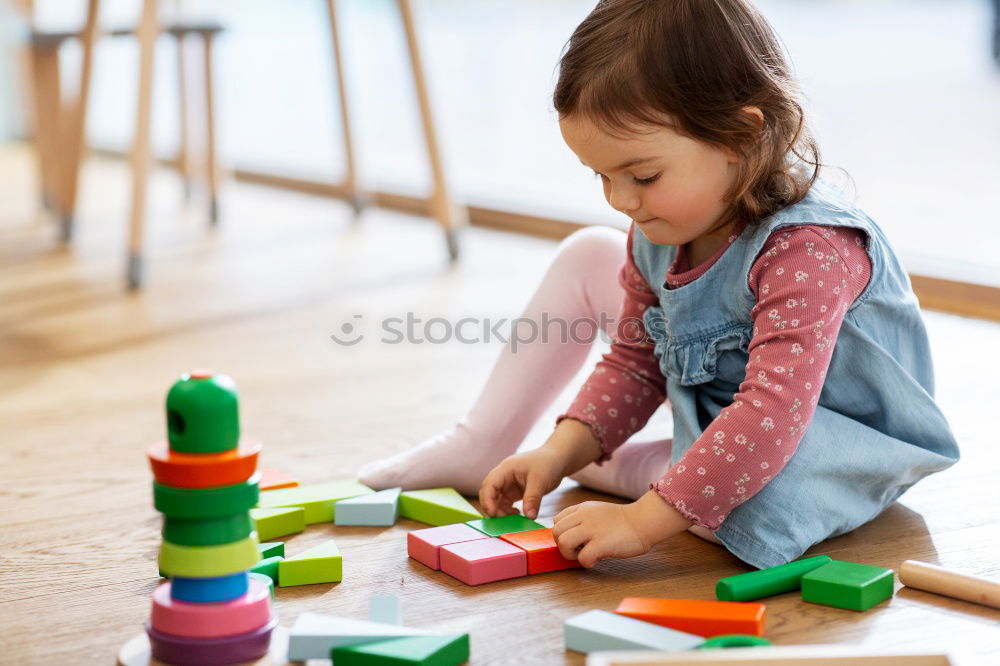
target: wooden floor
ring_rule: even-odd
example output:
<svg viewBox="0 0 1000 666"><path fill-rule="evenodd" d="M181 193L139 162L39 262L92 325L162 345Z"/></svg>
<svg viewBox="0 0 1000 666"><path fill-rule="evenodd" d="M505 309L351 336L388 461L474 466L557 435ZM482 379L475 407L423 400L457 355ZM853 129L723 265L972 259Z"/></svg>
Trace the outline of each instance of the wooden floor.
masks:
<svg viewBox="0 0 1000 666"><path fill-rule="evenodd" d="M375 323L390 315L516 317L552 257L555 243L480 229L465 233L462 263L449 268L439 230L427 220L371 209L353 224L345 204L239 184L226 186L222 228L210 234L201 207L181 205L179 185L169 173L155 175L150 200L152 230L148 288L138 295L122 289L127 180L121 164L91 160L84 175L80 231L72 249L57 248L55 227L34 210L31 155L20 147L0 149L0 643L0 664L106 664L148 618L161 516L153 510L144 448L164 435L163 397L177 374L194 366L210 366L234 376L240 389L243 430L264 439L263 463L312 482L351 477L364 461L406 448L454 422L472 403L500 348L495 344L391 345L377 342ZM338 528L322 524L288 540L292 552L333 535L346 559L342 584L277 589L276 607L286 627L304 610L364 617L371 593L400 594L405 623L472 636L472 664L583 663L582 656L563 651L562 624L567 617L592 608L612 610L624 595L713 599L715 580L747 569L718 547L683 533L641 558L472 588L406 558L405 533L422 525L401 519L394 528ZM904 558L920 559L999 578L1000 455L996 428L999 325L927 313L939 375L939 396L963 445L964 459L951 470L922 482L871 524L809 551L865 564L896 568ZM792 593L769 599L767 637L777 644L847 643L930 649L959 643L983 664L1000 662L1000 612L903 588L893 599L864 614L804 604ZM602 497L567 484L543 503L543 519L582 499ZM339 347L328 338L348 321L374 333L354 347ZM576 386L571 386L524 444L538 445Z"/></svg>

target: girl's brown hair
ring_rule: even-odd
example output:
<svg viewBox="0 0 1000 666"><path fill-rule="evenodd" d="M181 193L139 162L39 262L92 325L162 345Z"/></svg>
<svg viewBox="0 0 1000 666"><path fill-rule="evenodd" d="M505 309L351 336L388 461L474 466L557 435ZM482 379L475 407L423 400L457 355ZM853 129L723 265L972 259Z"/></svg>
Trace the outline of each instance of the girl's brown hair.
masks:
<svg viewBox="0 0 1000 666"><path fill-rule="evenodd" d="M757 222L777 211L802 199L820 174L820 150L806 122L801 91L793 77L773 29L750 0L601 0L573 33L562 54L553 100L559 116L581 114L612 134L646 131L645 127L669 125L684 135L720 147L728 147L741 157L735 182L725 198L731 207L716 228L734 223L740 228ZM756 105L763 113L763 124L741 108Z"/></svg>

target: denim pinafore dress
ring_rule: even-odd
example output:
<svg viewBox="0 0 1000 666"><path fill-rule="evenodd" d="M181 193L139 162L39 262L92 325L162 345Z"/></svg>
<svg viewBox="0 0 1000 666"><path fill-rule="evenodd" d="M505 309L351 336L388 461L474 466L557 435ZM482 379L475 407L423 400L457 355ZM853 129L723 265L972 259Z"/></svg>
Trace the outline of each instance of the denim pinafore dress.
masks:
<svg viewBox="0 0 1000 666"><path fill-rule="evenodd" d="M733 509L714 534L738 558L760 569L793 561L816 542L851 531L876 517L919 479L953 465L960 458L957 443L933 395L933 371L927 335L907 276L877 224L828 185L819 180L804 199L747 228L708 271L687 285L668 290L664 280L678 247L654 245L639 231L633 236L633 260L659 299L659 306L648 307L643 316L648 335L653 339L673 417L673 465L732 400L744 378L753 326L750 311L757 302L748 285L749 271L772 233L783 227L806 224L851 227L865 231L872 268L870 283L845 315L814 416L788 464L753 497ZM758 442L782 437L762 424Z"/></svg>

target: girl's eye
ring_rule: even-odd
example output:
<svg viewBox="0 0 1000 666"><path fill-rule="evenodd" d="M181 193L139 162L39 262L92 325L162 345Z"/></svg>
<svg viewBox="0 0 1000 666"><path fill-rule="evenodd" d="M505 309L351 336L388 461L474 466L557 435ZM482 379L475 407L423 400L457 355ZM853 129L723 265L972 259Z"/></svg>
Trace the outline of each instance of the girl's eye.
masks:
<svg viewBox="0 0 1000 666"><path fill-rule="evenodd" d="M642 186L649 185L655 182L659 178L660 174L655 175L644 179L635 178L634 180L636 184Z"/></svg>

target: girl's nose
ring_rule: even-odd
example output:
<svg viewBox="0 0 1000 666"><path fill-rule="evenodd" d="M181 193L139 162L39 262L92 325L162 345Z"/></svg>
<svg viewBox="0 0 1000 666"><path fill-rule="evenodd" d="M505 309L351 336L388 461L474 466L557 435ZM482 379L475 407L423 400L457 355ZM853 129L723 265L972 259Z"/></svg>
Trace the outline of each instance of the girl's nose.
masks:
<svg viewBox="0 0 1000 666"><path fill-rule="evenodd" d="M639 197L635 195L634 190L626 188L620 188L616 189L612 188L608 194L608 199L609 203L614 209L626 214L630 214L630 211L636 211L640 206L640 202Z"/></svg>

